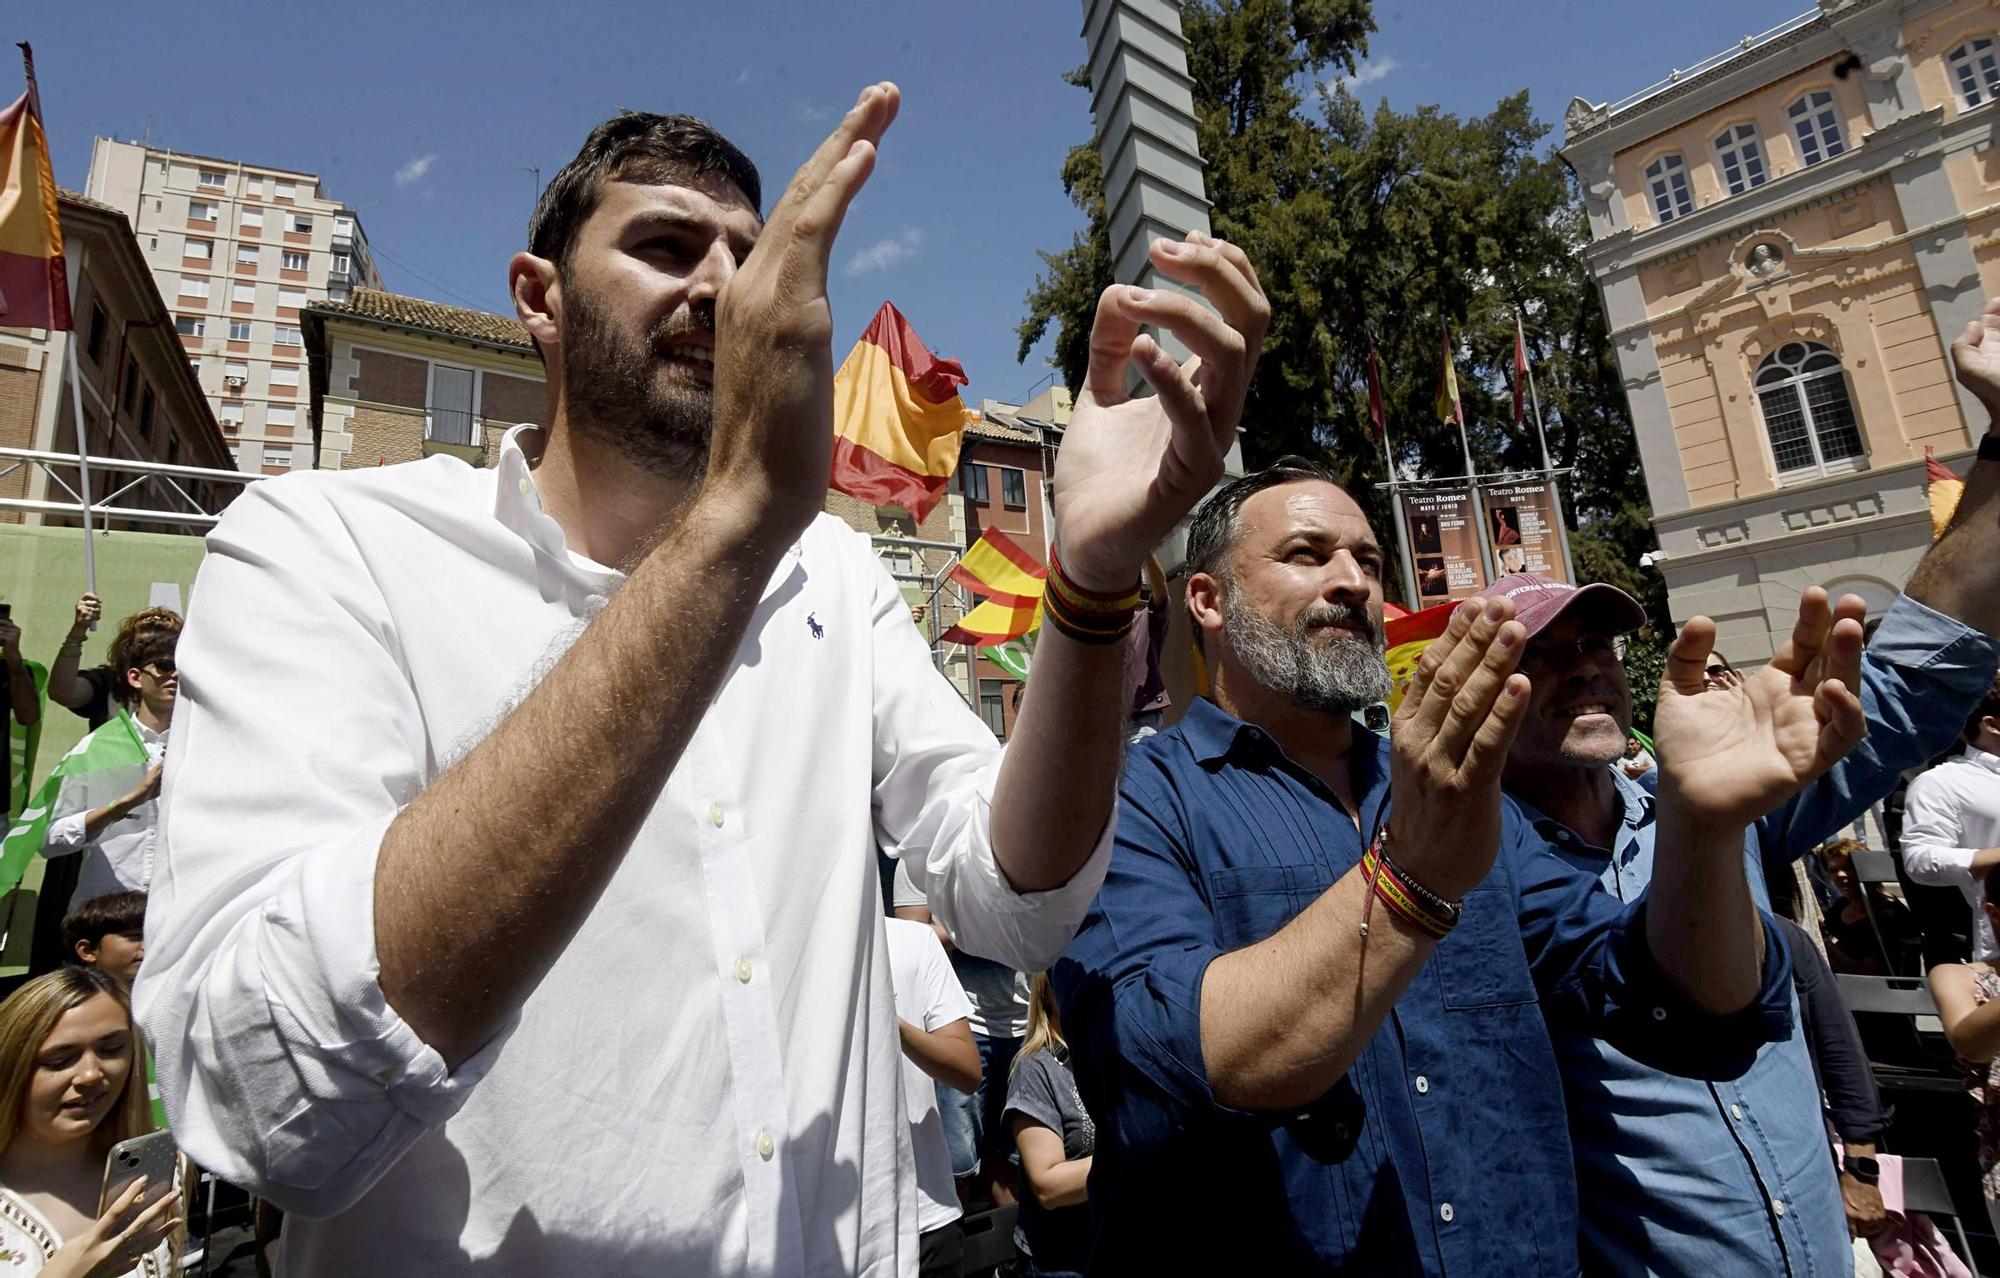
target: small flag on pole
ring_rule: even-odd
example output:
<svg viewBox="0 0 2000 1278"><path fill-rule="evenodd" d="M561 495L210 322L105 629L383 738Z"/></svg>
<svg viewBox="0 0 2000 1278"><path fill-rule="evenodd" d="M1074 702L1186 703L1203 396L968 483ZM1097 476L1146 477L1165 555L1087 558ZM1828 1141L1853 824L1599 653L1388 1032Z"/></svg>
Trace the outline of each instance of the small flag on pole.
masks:
<svg viewBox="0 0 2000 1278"><path fill-rule="evenodd" d="M1514 356L1513 399L1515 427L1519 428L1525 422L1528 372L1524 333L1520 318L1517 314L1517 338Z"/></svg>
<svg viewBox="0 0 2000 1278"><path fill-rule="evenodd" d="M1453 365L1450 333L1448 324L1444 331L1442 351L1442 368L1434 403L1436 414L1441 422L1464 424L1463 408Z"/></svg>
<svg viewBox="0 0 2000 1278"><path fill-rule="evenodd" d="M946 642L982 647L1002 644L1021 637L1039 628L1042 618L1042 600L1037 598L1008 603L997 600L983 600L941 637Z"/></svg>
<svg viewBox="0 0 2000 1278"><path fill-rule="evenodd" d="M1392 712L1396 710L1416 671L1418 661L1427 645L1445 633L1457 602L1447 602L1420 611L1384 620L1385 661L1392 677L1392 688L1388 703Z"/></svg>
<svg viewBox="0 0 2000 1278"><path fill-rule="evenodd" d="M68 330L72 327L57 191L40 106L30 46L21 43L27 82L26 92L0 113L0 326Z"/></svg>
<svg viewBox="0 0 2000 1278"><path fill-rule="evenodd" d="M830 486L874 505L900 505L922 520L941 497L958 460L961 437L968 415L956 389L969 381L958 361L939 359L928 350L895 306L885 302L834 377L835 437Z"/></svg>
<svg viewBox="0 0 2000 1278"><path fill-rule="evenodd" d="M1373 436L1378 443L1383 440L1386 423L1386 413L1376 350L1372 339L1369 344L1366 373L1368 394L1368 412Z"/></svg>
<svg viewBox="0 0 2000 1278"><path fill-rule="evenodd" d="M1047 570L1026 550L997 528L987 528L947 574L950 579L983 596L1008 604L1040 599L1045 589Z"/></svg>
<svg viewBox="0 0 2000 1278"><path fill-rule="evenodd" d="M1933 541L1939 539L1949 525L1962 496L1964 482L1956 473L1935 458L1933 446L1926 445L1927 496L1933 530Z"/></svg>

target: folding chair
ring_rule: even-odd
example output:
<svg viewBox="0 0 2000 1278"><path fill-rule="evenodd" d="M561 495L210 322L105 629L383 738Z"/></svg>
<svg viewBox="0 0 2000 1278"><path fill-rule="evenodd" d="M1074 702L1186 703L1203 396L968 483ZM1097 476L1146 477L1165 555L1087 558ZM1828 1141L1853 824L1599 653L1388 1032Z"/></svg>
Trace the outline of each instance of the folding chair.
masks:
<svg viewBox="0 0 2000 1278"><path fill-rule="evenodd" d="M1924 980L1913 977L1878 977L1844 974L1835 974L1837 990L1850 1011L1859 1014L1875 1013L1908 1018L1914 1036L1933 1035L1942 1038L1943 1030L1939 1012ZM1879 1085L1885 1089L1952 1093L1963 1091L1963 1082L1949 1068L1950 1052L1924 1044L1920 1038L1912 1038L1913 1045L1938 1058L1938 1068L1929 1070L1871 1061Z"/></svg>
<svg viewBox="0 0 2000 1278"><path fill-rule="evenodd" d="M959 1273L963 1278L971 1278L989 1273L999 1266L1015 1259L1018 1255L1013 1238L1018 1212L1018 1205L1010 1204L968 1216L963 1219L964 1238Z"/></svg>
<svg viewBox="0 0 2000 1278"><path fill-rule="evenodd" d="M1954 1203L1939 1163L1935 1159L1903 1157L1902 1164L1905 1211L1917 1211L1933 1217L1950 1216L1957 1241L1959 1258L1978 1275L1970 1244L1957 1208Z"/></svg>

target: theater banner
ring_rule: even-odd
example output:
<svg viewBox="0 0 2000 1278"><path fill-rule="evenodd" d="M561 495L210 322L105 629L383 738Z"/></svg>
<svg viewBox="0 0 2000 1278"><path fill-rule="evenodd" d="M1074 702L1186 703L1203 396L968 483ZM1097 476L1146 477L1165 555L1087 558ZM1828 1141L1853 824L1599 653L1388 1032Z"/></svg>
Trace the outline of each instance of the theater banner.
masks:
<svg viewBox="0 0 2000 1278"><path fill-rule="evenodd" d="M1575 581L1568 558L1556 479L1552 476L1538 476L1532 479L1482 486L1479 492L1487 539L1493 553L1498 575L1527 571L1569 584Z"/></svg>
<svg viewBox="0 0 2000 1278"><path fill-rule="evenodd" d="M1482 517L1470 487L1405 490L1401 495L1406 552L1411 565L1416 609L1477 595L1489 583L1480 539Z"/></svg>

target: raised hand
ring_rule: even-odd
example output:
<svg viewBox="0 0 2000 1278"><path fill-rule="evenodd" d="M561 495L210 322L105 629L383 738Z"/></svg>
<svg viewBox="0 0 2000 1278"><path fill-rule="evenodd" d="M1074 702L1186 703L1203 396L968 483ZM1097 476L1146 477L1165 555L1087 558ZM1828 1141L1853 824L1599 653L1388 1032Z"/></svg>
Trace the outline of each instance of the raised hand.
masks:
<svg viewBox="0 0 2000 1278"><path fill-rule="evenodd" d="M79 597L75 607L75 617L72 629L79 632L86 631L95 626L101 615L102 607L101 602L97 596L91 593L87 593Z"/></svg>
<svg viewBox="0 0 2000 1278"><path fill-rule="evenodd" d="M1473 598L1458 607L1445 633L1427 647L1391 723L1391 812L1388 855L1423 886L1449 900L1457 900L1484 879L1496 859L1501 831L1501 774L1526 710L1530 689L1528 677L1514 672L1527 638L1510 600Z"/></svg>
<svg viewBox="0 0 2000 1278"><path fill-rule="evenodd" d="M1996 420L2000 420L2000 296L1988 300L1978 317L1971 321L1951 349L1958 380L1978 398Z"/></svg>
<svg viewBox="0 0 2000 1278"><path fill-rule="evenodd" d="M832 324L826 289L830 254L848 207L873 170L877 144L899 111L900 93L892 83L866 87L847 115L791 180L747 258L718 296L712 438L703 497L745 502L759 526L788 541L822 508L834 441Z"/></svg>
<svg viewBox="0 0 2000 1278"><path fill-rule="evenodd" d="M1663 802L1682 803L1693 818L1709 826L1749 826L1828 771L1861 740L1867 730L1858 694L1865 605L1857 596L1846 596L1833 608L1824 590L1814 586L1804 593L1793 633L1769 664L1724 687L1705 680L1703 671L1715 637L1715 624L1706 617L1692 618L1670 648L1654 718Z"/></svg>
<svg viewBox="0 0 2000 1278"><path fill-rule="evenodd" d="M1101 295L1092 329L1089 371L1060 448L1054 485L1064 571L1087 588L1112 591L1130 588L1148 554L1220 479L1270 318L1270 307L1248 258L1238 246L1198 233L1184 240L1154 242L1150 258L1159 272L1197 288L1216 308L1215 312L1176 290L1114 285ZM1168 328L1193 354L1178 364L1140 325ZM1136 398L1127 393L1127 364L1136 367L1156 395Z"/></svg>
<svg viewBox="0 0 2000 1278"><path fill-rule="evenodd" d="M145 1177L133 1180L88 1228L57 1251L40 1271L44 1278L114 1278L135 1269L143 1258L185 1222L175 1214L180 1202L179 1192L169 1192L134 1213L134 1209L148 1185Z"/></svg>

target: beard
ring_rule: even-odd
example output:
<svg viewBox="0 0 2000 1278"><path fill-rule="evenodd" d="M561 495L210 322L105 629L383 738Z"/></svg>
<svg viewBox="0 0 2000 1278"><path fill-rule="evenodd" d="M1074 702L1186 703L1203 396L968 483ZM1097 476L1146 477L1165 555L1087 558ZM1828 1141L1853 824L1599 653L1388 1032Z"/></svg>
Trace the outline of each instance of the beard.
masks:
<svg viewBox="0 0 2000 1278"><path fill-rule="evenodd" d="M712 387L695 383L662 384L659 355L679 337L695 331L713 333L712 311L694 308L689 319L677 313L657 323L642 346L628 343L589 294L574 288L567 293L564 329L559 350L571 423L583 433L618 450L652 473L699 480L706 471L712 432Z"/></svg>
<svg viewBox="0 0 2000 1278"><path fill-rule="evenodd" d="M1393 684L1383 657L1383 634L1364 607L1322 602L1304 611L1289 629L1245 601L1225 609L1223 634L1230 651L1260 685L1310 709L1347 715L1387 698ZM1312 632L1332 624L1360 625L1367 636L1339 635L1330 642L1316 641Z"/></svg>

